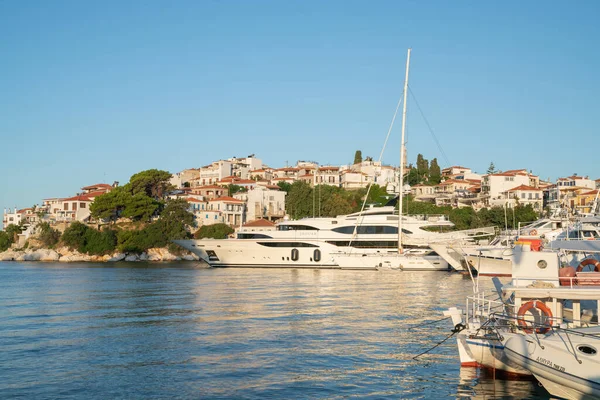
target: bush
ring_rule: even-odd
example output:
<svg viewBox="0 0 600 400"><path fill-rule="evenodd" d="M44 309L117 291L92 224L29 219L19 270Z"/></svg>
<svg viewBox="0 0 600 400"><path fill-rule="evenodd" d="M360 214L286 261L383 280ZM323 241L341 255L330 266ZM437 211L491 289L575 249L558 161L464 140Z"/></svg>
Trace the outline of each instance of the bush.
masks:
<svg viewBox="0 0 600 400"><path fill-rule="evenodd" d="M212 225L207 225L203 226L195 233L194 237L197 239L205 238L224 239L230 234L234 232L234 229L229 226L225 224L214 224Z"/></svg>
<svg viewBox="0 0 600 400"><path fill-rule="evenodd" d="M52 248L59 242L61 237L61 233L57 230L52 228L47 222L43 222L38 225L38 229L40 232L38 238L44 247L48 248Z"/></svg>
<svg viewBox="0 0 600 400"><path fill-rule="evenodd" d="M111 230L100 231L89 227L82 223L78 222L73 222L65 231L62 236L63 244L70 248L71 250L75 249L81 253L85 253L93 255L100 255L109 253L115 250L117 243L117 235L115 231Z"/></svg>
<svg viewBox="0 0 600 400"><path fill-rule="evenodd" d="M4 252L5 251L9 248L12 243L9 236L6 232L2 231L0 231L0 252Z"/></svg>
<svg viewBox="0 0 600 400"><path fill-rule="evenodd" d="M80 222L73 222L64 232L62 236L62 240L63 244L72 250L76 250L81 253L85 253L85 246L86 242L85 238L88 228L87 226Z"/></svg>

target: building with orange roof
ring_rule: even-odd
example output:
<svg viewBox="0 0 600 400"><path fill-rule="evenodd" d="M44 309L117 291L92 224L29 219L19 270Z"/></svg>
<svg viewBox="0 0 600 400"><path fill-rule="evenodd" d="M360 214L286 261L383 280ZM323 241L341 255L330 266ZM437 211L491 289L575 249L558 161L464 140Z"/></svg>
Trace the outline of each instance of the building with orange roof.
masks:
<svg viewBox="0 0 600 400"><path fill-rule="evenodd" d="M488 174L483 177L481 189L483 195L487 197L488 201L488 205L496 204L498 200L501 202L506 199L506 195L507 191L516 187L523 185L538 188L539 186L539 177L528 172L524 169L520 169L518 170L512 170L490 174Z"/></svg>

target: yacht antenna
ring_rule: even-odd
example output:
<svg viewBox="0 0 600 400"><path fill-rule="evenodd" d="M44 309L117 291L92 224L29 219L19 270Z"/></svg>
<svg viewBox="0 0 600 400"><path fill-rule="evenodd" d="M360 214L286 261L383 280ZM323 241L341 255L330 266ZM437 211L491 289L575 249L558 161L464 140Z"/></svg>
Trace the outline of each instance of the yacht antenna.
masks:
<svg viewBox="0 0 600 400"><path fill-rule="evenodd" d="M409 47L407 55L406 72L404 87L404 91L402 121L400 156L400 165L399 188L398 218L398 253L402 254L402 220L403 198L403 189L404 181L403 177L404 173L405 156L404 152L405 140L405 133L406 117L407 103L408 83L410 59L411 50Z"/></svg>

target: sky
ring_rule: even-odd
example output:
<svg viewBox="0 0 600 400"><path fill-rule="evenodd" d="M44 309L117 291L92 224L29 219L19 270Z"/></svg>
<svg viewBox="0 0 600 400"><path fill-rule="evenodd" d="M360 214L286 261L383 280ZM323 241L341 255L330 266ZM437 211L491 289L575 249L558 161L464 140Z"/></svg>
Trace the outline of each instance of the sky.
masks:
<svg viewBox="0 0 600 400"><path fill-rule="evenodd" d="M429 160L436 158L442 168L458 164L484 174L492 161L498 170L526 168L546 180L574 174L600 178L600 164L594 151L598 148L600 44L600 1L409 1L297 0L275 1L143 0L87 2L77 1L4 1L0 3L0 208L30 207L46 198L74 196L84 186L99 183L127 182L132 174L153 168L174 172L199 167L217 160L254 154L270 167L283 167L304 159L331 166L352 163L356 149L378 161L403 86L408 48L412 48L410 71L406 142L408 162L414 163L419 153ZM400 123L397 119L382 159L385 164L399 165Z"/></svg>

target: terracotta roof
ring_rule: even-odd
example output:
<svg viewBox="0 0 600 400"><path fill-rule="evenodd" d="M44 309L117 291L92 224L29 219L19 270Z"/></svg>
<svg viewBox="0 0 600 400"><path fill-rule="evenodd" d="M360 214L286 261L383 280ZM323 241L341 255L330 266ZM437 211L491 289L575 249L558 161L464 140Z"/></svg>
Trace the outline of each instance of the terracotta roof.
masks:
<svg viewBox="0 0 600 400"><path fill-rule="evenodd" d="M86 195L79 195L77 196L73 196L75 197L61 199L61 201L84 201L91 202L94 200Z"/></svg>
<svg viewBox="0 0 600 400"><path fill-rule="evenodd" d="M596 190L591 190L590 192L582 193L580 194L583 195L596 195L598 192L597 188Z"/></svg>
<svg viewBox="0 0 600 400"><path fill-rule="evenodd" d="M457 169L470 169L470 168L459 166L452 166L450 167L444 168L443 170Z"/></svg>
<svg viewBox="0 0 600 400"><path fill-rule="evenodd" d="M85 193L85 196L92 198L94 198L107 193L106 191L102 190L98 190L96 191Z"/></svg>
<svg viewBox="0 0 600 400"><path fill-rule="evenodd" d="M285 168L281 168L274 170L277 171L291 172L295 172L299 171L299 168L291 167L283 167Z"/></svg>
<svg viewBox="0 0 600 400"><path fill-rule="evenodd" d="M269 221L264 219L259 219L257 220L251 221L243 225L245 227L271 227L275 226L275 223Z"/></svg>
<svg viewBox="0 0 600 400"><path fill-rule="evenodd" d="M471 185L472 185L475 183L465 180L449 179L445 181L440 183L440 185L444 185L456 183L460 184L461 183Z"/></svg>
<svg viewBox="0 0 600 400"><path fill-rule="evenodd" d="M294 181L294 179L289 177L280 177L276 178L273 178L272 181Z"/></svg>
<svg viewBox="0 0 600 400"><path fill-rule="evenodd" d="M187 200L185 201L189 202L200 203L205 202L201 200L194 198L190 197L185 199Z"/></svg>
<svg viewBox="0 0 600 400"><path fill-rule="evenodd" d="M220 186L214 185L208 185L206 186L196 187L192 189L196 190L200 190L217 189L224 190L224 188Z"/></svg>
<svg viewBox="0 0 600 400"><path fill-rule="evenodd" d="M339 167L333 166L326 166L324 167L320 167L319 170L322 171L339 171Z"/></svg>
<svg viewBox="0 0 600 400"><path fill-rule="evenodd" d="M99 188L111 188L112 190L112 185L101 183L102 184L97 184L84 187L80 188L83 190L89 190Z"/></svg>
<svg viewBox="0 0 600 400"><path fill-rule="evenodd" d="M225 196L221 197L209 200L211 202L218 202L216 201L235 203L245 203L242 201L228 196Z"/></svg>
<svg viewBox="0 0 600 400"><path fill-rule="evenodd" d="M526 185L521 185L514 188L508 190L509 192L514 191L522 190L533 191L543 191L539 188L538 188Z"/></svg>

